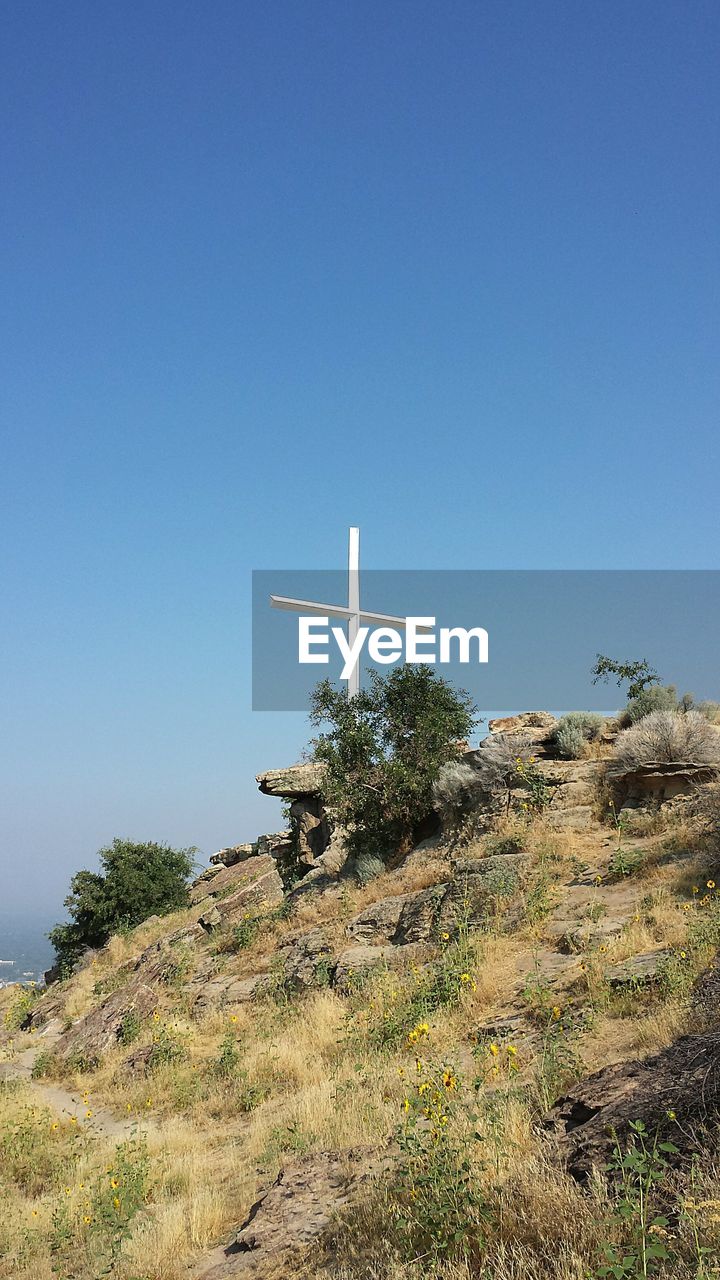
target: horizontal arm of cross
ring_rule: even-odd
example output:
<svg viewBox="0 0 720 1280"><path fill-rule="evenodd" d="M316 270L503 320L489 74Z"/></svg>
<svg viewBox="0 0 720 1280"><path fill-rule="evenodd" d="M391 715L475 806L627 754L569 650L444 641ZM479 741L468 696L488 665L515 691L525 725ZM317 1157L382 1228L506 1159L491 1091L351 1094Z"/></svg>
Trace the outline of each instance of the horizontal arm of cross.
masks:
<svg viewBox="0 0 720 1280"><path fill-rule="evenodd" d="M358 615L352 610L344 606L323 604L279 596L270 595L270 605L274 608L321 616L329 616L338 617L346 620L359 615L361 621L377 625L387 624L396 627L405 627L407 623L406 618L360 610ZM433 629L426 626L418 625L416 629L418 633L428 633Z"/></svg>

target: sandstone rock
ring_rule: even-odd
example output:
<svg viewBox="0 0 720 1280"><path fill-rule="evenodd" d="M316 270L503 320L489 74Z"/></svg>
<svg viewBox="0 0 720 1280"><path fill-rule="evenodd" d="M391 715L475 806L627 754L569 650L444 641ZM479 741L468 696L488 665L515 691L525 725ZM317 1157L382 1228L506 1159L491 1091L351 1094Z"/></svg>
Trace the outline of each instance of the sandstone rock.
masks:
<svg viewBox="0 0 720 1280"><path fill-rule="evenodd" d="M266 909L279 904L283 899L283 886L274 859L266 854L226 869L210 881L213 903L198 920L204 930L209 931L223 925L231 925L249 911L255 912L260 908ZM224 888L230 889L226 896L216 896ZM216 887L221 879L221 889Z"/></svg>
<svg viewBox="0 0 720 1280"><path fill-rule="evenodd" d="M553 732L557 724L557 719L548 712L539 711L523 713L513 716L488 721L489 739L498 735L508 738L511 742L515 738L522 741L524 745L530 745L535 755L540 758L557 753L553 738Z"/></svg>
<svg viewBox="0 0 720 1280"><path fill-rule="evenodd" d="M506 734L523 733L541 731L547 736L554 730L558 722L552 714L544 711L530 711L508 717L492 719L488 723L488 729L491 734L499 733Z"/></svg>
<svg viewBox="0 0 720 1280"><path fill-rule="evenodd" d="M627 916L606 916L595 922L588 920L575 925L559 922L555 926L554 922L547 923L545 931L547 936L556 938L560 949L569 954L576 954L605 944L611 939L620 935L627 924Z"/></svg>
<svg viewBox="0 0 720 1280"><path fill-rule="evenodd" d="M190 896L193 905L208 897L228 899L232 892L247 888L263 879L263 877L270 876L266 889L272 882L272 876L277 876L281 887L275 861L269 854L249 858L229 866L219 866L212 868L210 873L205 873L192 886Z"/></svg>
<svg viewBox="0 0 720 1280"><path fill-rule="evenodd" d="M662 949L653 952L641 954L619 963L608 968L605 975L610 985L616 988L651 983L657 980L661 972L663 964L671 953L667 949Z"/></svg>
<svg viewBox="0 0 720 1280"><path fill-rule="evenodd" d="M400 947L392 945L366 946L356 946L345 949L337 958L335 963L333 981L335 988L342 992L349 990L358 976L374 968L399 968L412 963L419 963L425 958L426 948L421 944L409 943Z"/></svg>
<svg viewBox="0 0 720 1280"><path fill-rule="evenodd" d="M128 984L106 998L100 1006L93 1010L58 1038L55 1049L56 1054L63 1060L74 1057L89 1063L96 1063L119 1041L124 1023L130 1014L135 1014L141 1020L147 1018L156 1006L158 997L157 985L140 980Z"/></svg>
<svg viewBox="0 0 720 1280"><path fill-rule="evenodd" d="M564 830L583 831L589 829L593 824L594 816L592 806L573 806L566 809L560 809L555 806L551 806L546 813L546 819L550 827L555 830Z"/></svg>
<svg viewBox="0 0 720 1280"><path fill-rule="evenodd" d="M379 1168L380 1160L369 1148L341 1153L329 1151L302 1158L286 1166L273 1184L253 1205L244 1224L231 1240L221 1262L198 1274L198 1280L228 1280L236 1276L265 1274L266 1269L279 1268L273 1275L288 1274L280 1266L282 1256L319 1238L330 1226L335 1215L358 1193L361 1186Z"/></svg>
<svg viewBox="0 0 720 1280"><path fill-rule="evenodd" d="M245 843L223 849L217 852L210 857L210 864L219 864L228 867L255 855L256 851L256 845L252 843Z"/></svg>
<svg viewBox="0 0 720 1280"><path fill-rule="evenodd" d="M433 934L435 921L448 886L443 884L418 891L385 898L363 910L347 926L347 934L358 941L367 942L387 941L396 945L429 940Z"/></svg>
<svg viewBox="0 0 720 1280"><path fill-rule="evenodd" d="M335 961L332 949L322 929L313 929L305 933L297 936L279 949L278 956L285 983L290 987L296 990L308 989L319 985L328 985L334 975Z"/></svg>
<svg viewBox="0 0 720 1280"><path fill-rule="evenodd" d="M559 1100L545 1119L545 1129L555 1136L559 1156L573 1177L582 1183L587 1180L592 1169L602 1169L613 1155L617 1142L623 1150L631 1139L630 1123L641 1120L655 1139L671 1141L678 1149L677 1154L668 1157L673 1164L687 1167L693 1154L702 1149L708 1129L712 1129L720 1116L720 1033L681 1037L666 1049L642 1061L628 1061L610 1066L583 1079L564 1097Z"/></svg>
<svg viewBox="0 0 720 1280"><path fill-rule="evenodd" d="M610 761L608 767L608 778L613 784L618 807L646 804L650 803L656 807L668 803L677 804L692 797L700 785L711 781L718 777L718 767L705 763L683 762L651 762L626 772L620 762Z"/></svg>
<svg viewBox="0 0 720 1280"><path fill-rule="evenodd" d="M488 1020L476 1028L472 1037L474 1041L496 1041L516 1037L521 1034L526 1034L529 1029L526 1015L518 1013L495 1017Z"/></svg>
<svg viewBox="0 0 720 1280"><path fill-rule="evenodd" d="M268 770L255 776L260 790L264 794L291 799L309 796L320 796L325 769L325 764L314 762L298 763L283 769Z"/></svg>
<svg viewBox="0 0 720 1280"><path fill-rule="evenodd" d="M190 991L198 987L198 993L192 1005L193 1014L196 1018L211 1009L248 1003L265 990L268 984L267 974L256 974L249 977L239 979L231 975L218 975L191 985Z"/></svg>

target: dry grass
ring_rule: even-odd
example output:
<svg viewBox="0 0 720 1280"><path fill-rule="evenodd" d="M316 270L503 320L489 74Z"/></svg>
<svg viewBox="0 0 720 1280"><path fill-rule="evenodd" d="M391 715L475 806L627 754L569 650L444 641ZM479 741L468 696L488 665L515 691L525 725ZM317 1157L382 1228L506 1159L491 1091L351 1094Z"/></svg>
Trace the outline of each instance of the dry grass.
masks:
<svg viewBox="0 0 720 1280"><path fill-rule="evenodd" d="M418 976L410 970L375 977L348 999L329 989L192 1015L182 985L163 987L156 1014L134 1045L115 1047L96 1071L73 1077L97 1110L104 1106L145 1129L152 1173L145 1204L135 1219L115 1271L118 1280L186 1280L188 1264L238 1225L259 1191L259 1167L265 1183L284 1162L307 1153L384 1145L401 1120L405 1078L419 1049L406 1041ZM484 1065L474 1051L474 1031L487 1018L519 1009L523 985L553 944L537 941L544 925L526 917L509 933L501 916L475 942L468 982L454 999L430 1011L420 1052L434 1061L453 1065L465 1079L467 1118L477 1111L484 1141L473 1148L474 1176L489 1204L493 1224L483 1265L496 1280L584 1280L597 1258L607 1212L599 1187L586 1196L549 1161L537 1133L538 1074L547 1068L536 1041L522 1043L516 1075L505 1074L491 1089L482 1085ZM586 973L561 999L577 1010L590 1000L596 1008L593 1026L572 1041L584 1069L593 1070L620 1059L648 1055L669 1044L688 1024L682 997L662 1001L642 991L613 1004L602 977L607 966L645 951L682 948L687 935L693 887L707 860L693 825L661 826L626 842L644 851L645 863L632 879L613 884L606 879L615 839L606 827L580 833L558 832L540 819L529 827L507 824L498 835L522 837L535 877L544 878L561 906L572 901L582 913L591 903L622 904L630 916L621 934L587 956ZM291 917L269 921L248 947L215 957L219 970L238 975L266 970L283 940L316 926L341 944L348 918L383 897L416 890L448 878L448 849L438 848L365 885L300 899ZM336 1280L398 1280L430 1274L397 1254L385 1188L379 1187L345 1219L334 1256L318 1254L279 1264L278 1277L332 1277ZM59 1192L54 1184L33 1195L5 1172L6 1207L0 1230L2 1280L52 1280L48 1249ZM99 1002L121 967L168 932L193 923L203 905L114 939L66 985L64 1017L78 1018ZM88 1183L112 1162L116 1142L98 1132L74 1165L74 1181ZM154 1034L180 1050L148 1071L129 1072L125 1059ZM77 1239L77 1280L94 1280L100 1265L80 1230ZM460 1263L438 1263L431 1274L446 1280L469 1280L480 1273ZM2 1099L4 1127L32 1096L23 1090ZM206 963L218 938L188 948L190 965ZM479 840L458 851L464 857L482 857L488 842ZM578 880L579 868L598 869L602 884ZM5 1054L21 1051L36 1040L20 1034ZM703 1183L703 1196L710 1201L718 1185L716 1172ZM228 1072L221 1066L228 1043L235 1057ZM401 1034L382 1035L385 1014ZM430 963L444 965L442 948ZM0 1008L13 997L1 992Z"/></svg>

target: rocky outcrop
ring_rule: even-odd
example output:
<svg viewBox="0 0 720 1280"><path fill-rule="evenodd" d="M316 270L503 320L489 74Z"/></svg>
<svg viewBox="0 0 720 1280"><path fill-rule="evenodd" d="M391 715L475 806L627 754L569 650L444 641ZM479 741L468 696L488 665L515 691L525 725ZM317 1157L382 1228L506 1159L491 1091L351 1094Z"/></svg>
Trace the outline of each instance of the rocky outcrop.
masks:
<svg viewBox="0 0 720 1280"><path fill-rule="evenodd" d="M659 981L664 965L671 954L666 948L651 952L639 954L608 968L605 975L606 979L612 987L619 988L650 984Z"/></svg>
<svg viewBox="0 0 720 1280"><path fill-rule="evenodd" d="M302 871L311 872L321 869L324 876L336 877L346 857L344 835L325 806L322 789L326 766L318 762L307 762L283 769L267 771L258 775L256 779L263 793L291 801L289 813L291 826L286 852L289 860L295 863ZM326 887L323 878L317 888ZM321 881L319 874L313 879Z"/></svg>
<svg viewBox="0 0 720 1280"><path fill-rule="evenodd" d="M323 930L315 928L305 933L297 935L278 950L277 958L278 967L283 976L284 986L294 990L300 990L329 985L334 976L335 960L332 948Z"/></svg>
<svg viewBox="0 0 720 1280"><path fill-rule="evenodd" d="M440 907L447 890L447 883L417 891L385 898L373 904L358 914L347 926L347 935L357 942L368 943L389 942L396 946L414 942L428 941L433 935Z"/></svg>
<svg viewBox="0 0 720 1280"><path fill-rule="evenodd" d="M222 925L230 925L237 921L249 910L267 909L277 905L283 900L283 885L274 859L267 854L248 859L233 866L220 869L216 875L201 886L199 881L192 892L201 892L200 902L207 897L213 904L199 918L199 923L207 932Z"/></svg>
<svg viewBox="0 0 720 1280"><path fill-rule="evenodd" d="M274 889L282 888L275 861L270 854L253 856L233 864L213 867L209 873L204 873L193 885L190 892L191 903L196 904L207 898L227 898L238 890L246 889L266 877L274 875L278 878Z"/></svg>
<svg viewBox="0 0 720 1280"><path fill-rule="evenodd" d="M402 946L389 945L360 945L347 948L338 955L334 963L333 974L333 986L340 992L348 992L363 975L372 969L379 968L390 970L421 962L427 957L427 947L417 943L408 943Z"/></svg>
<svg viewBox="0 0 720 1280"><path fill-rule="evenodd" d="M475 859L454 859L452 879L418 891L385 898L364 909L347 926L347 934L357 942L368 943L388 942L400 948L408 944L435 941L442 931L451 931L463 916L476 923L484 919L500 900L512 897L520 887L521 879L531 860L524 854L508 854Z"/></svg>
<svg viewBox="0 0 720 1280"><path fill-rule="evenodd" d="M661 1052L642 1061L630 1061L612 1065L583 1079L564 1097L560 1099L545 1120L545 1128L555 1139L558 1156L574 1178L583 1183L587 1181L593 1169L601 1170L608 1164L618 1145L624 1151L632 1139L631 1123L642 1120L652 1140L670 1140L678 1150L667 1158L675 1165L687 1167L693 1155L702 1149L708 1138L708 1133L720 1118L720 1032L683 1036Z"/></svg>
<svg viewBox="0 0 720 1280"><path fill-rule="evenodd" d="M623 769L622 764L610 761L608 768L608 777L613 782L618 804L630 807L649 803L657 805L680 796L692 796L697 786L711 781L718 776L718 767L707 763L681 762L650 762L630 770Z"/></svg>
<svg viewBox="0 0 720 1280"><path fill-rule="evenodd" d="M291 800L299 798L322 796L322 783L325 772L325 765L317 762L304 762L282 769L268 770L255 776L260 791L264 794Z"/></svg>
<svg viewBox="0 0 720 1280"><path fill-rule="evenodd" d="M130 966L128 979L120 988L109 995L95 1008L59 1036L54 1047L54 1054L63 1061L72 1058L91 1064L98 1062L121 1038L124 1026L130 1016L143 1020L151 1014L157 1004L159 986L171 977L177 963L177 956L167 942L159 942L150 947Z"/></svg>
<svg viewBox="0 0 720 1280"><path fill-rule="evenodd" d="M371 1148L346 1152L326 1151L302 1158L286 1166L269 1189L263 1193L253 1205L243 1225L232 1238L219 1262L198 1274L198 1280L227 1280L237 1276L271 1274L279 1276L288 1273L281 1265L282 1256L319 1239L330 1227L334 1218L359 1192L362 1185L379 1171L382 1161Z"/></svg>
<svg viewBox="0 0 720 1280"><path fill-rule="evenodd" d="M554 751L553 734L558 722L554 716L544 711L531 711L508 717L492 719L488 723L489 734L512 738L517 735L532 744L537 756L552 755Z"/></svg>

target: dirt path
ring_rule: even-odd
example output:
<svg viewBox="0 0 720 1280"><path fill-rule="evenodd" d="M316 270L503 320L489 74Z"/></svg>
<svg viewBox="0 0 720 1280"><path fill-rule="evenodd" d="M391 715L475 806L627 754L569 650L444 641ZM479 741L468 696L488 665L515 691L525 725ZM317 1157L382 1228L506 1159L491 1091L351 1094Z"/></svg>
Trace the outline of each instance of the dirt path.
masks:
<svg viewBox="0 0 720 1280"><path fill-rule="evenodd" d="M18 1079L26 1082L36 1097L58 1115L74 1118L79 1127L90 1126L97 1133L112 1138L121 1139L131 1137L137 1128L137 1121L128 1119L124 1121L116 1119L111 1112L103 1108L96 1110L90 1102L85 1103L82 1091L71 1092L59 1086L32 1079L32 1068L40 1053L54 1044L60 1033L60 1023L53 1018L38 1035L35 1043L11 1060L0 1064L0 1080Z"/></svg>

